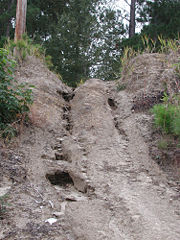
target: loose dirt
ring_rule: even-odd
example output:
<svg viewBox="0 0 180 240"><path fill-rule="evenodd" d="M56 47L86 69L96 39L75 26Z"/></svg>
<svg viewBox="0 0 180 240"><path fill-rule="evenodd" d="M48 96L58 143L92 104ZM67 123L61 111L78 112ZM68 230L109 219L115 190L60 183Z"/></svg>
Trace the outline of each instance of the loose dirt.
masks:
<svg viewBox="0 0 180 240"><path fill-rule="evenodd" d="M7 148L1 146L1 158L0 169L1 173L0 186L0 195L7 193L7 202L6 211L0 221L0 240L37 240L132 240L180 240L180 212L179 189L176 182L169 181L166 174L151 157L149 150L149 141L151 134L149 127L152 123L152 116L144 112L132 112L133 101L133 94L126 91L117 92L115 83L106 83L97 79L91 79L74 91L64 86L55 75L46 70L40 62L34 67L34 60L30 59L27 65L19 71L19 78L22 82L26 78L33 83L40 83L35 91L35 99L31 119L32 123L24 129L19 139Z"/></svg>

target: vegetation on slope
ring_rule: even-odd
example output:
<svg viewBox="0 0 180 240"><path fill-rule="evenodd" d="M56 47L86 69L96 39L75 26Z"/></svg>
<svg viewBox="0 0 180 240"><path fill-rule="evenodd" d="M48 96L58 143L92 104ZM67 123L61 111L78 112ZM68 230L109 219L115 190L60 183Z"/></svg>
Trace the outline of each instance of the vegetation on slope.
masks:
<svg viewBox="0 0 180 240"><path fill-rule="evenodd" d="M32 92L32 88L26 84L18 84L18 83L13 76L16 62L9 57L9 52L1 47L0 52L0 133L3 138L9 139L17 134L18 127L21 123L25 121L26 118L29 111L29 105L33 103Z"/></svg>

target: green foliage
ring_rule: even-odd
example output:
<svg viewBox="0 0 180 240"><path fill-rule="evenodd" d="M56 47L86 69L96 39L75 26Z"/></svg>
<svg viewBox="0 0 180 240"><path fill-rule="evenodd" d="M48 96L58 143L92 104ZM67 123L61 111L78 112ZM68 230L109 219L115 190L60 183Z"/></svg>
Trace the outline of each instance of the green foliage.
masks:
<svg viewBox="0 0 180 240"><path fill-rule="evenodd" d="M148 26L144 26L143 33L147 34L150 38L157 39L157 36L160 35L167 39L173 39L177 37L178 33L180 33L180 13L179 8L180 10L180 4L179 0L159 0L155 1L148 1L147 4L145 11L149 16L150 23Z"/></svg>
<svg viewBox="0 0 180 240"><path fill-rule="evenodd" d="M178 111L177 111L174 119L172 124L173 128L173 133L178 136L180 136L180 110L178 107Z"/></svg>
<svg viewBox="0 0 180 240"><path fill-rule="evenodd" d="M95 77L100 78L103 80L113 80L117 78L116 74L119 68L119 64L121 55L121 51L118 50L118 46L119 40L126 32L122 20L121 12L110 9L103 9L99 16L99 18L96 33L98 34L98 38L96 39L94 44L95 44L93 55L94 55L94 71L93 73Z"/></svg>
<svg viewBox="0 0 180 240"><path fill-rule="evenodd" d="M104 2L104 0L72 0L67 4L63 7L65 11L57 13L57 22L51 26L51 33L49 38L45 42L45 46L47 49L47 54L52 56L53 65L55 66L55 71L61 74L64 82L73 87L77 86L81 79L85 80L90 77L92 71L92 65L95 65L97 62L97 55L100 56L100 53L97 53L97 48L96 43L99 42L100 37L100 32L98 32L98 28L99 24L97 21L97 12L98 4ZM102 50L101 55L102 57Z"/></svg>
<svg viewBox="0 0 180 240"><path fill-rule="evenodd" d="M119 71L115 73L119 76L123 75L122 74L122 73L126 75L131 71L131 67L129 64L130 60L136 56L145 53L154 53L152 52L164 53L166 54L173 51L174 53L178 53L180 49L179 40L171 39L165 39L161 36L158 36L158 43L152 39L148 38L147 36L143 36L142 38L141 36L141 41L139 40L140 45L136 45L131 47L127 46L124 45L123 53L119 62ZM179 77L180 75L180 63L177 63L172 66L175 70L176 75ZM133 38L129 39L131 41L132 39Z"/></svg>
<svg viewBox="0 0 180 240"><path fill-rule="evenodd" d="M0 3L0 47L3 47L3 44L8 37L9 37L13 38L14 34L13 21L11 20L15 18L16 10L16 1L14 0L1 0Z"/></svg>
<svg viewBox="0 0 180 240"><path fill-rule="evenodd" d="M7 49L11 54L13 57L15 52L19 54L14 55L20 63L21 62L25 60L28 55L34 56L39 58L43 60L45 59L45 49L41 46L43 45L35 44L34 44L32 40L25 34L24 33L21 40L17 41L17 43L16 43L12 40L8 40L6 44L5 45L5 49ZM16 48L16 52L15 50Z"/></svg>
<svg viewBox="0 0 180 240"><path fill-rule="evenodd" d="M178 63L173 65L175 68L175 72L178 78L179 77L180 79L180 62L178 62Z"/></svg>
<svg viewBox="0 0 180 240"><path fill-rule="evenodd" d="M54 69L54 67L52 61L52 57L48 55L46 57L45 53L45 49L42 45L38 44L36 44L26 35L28 34L24 34L21 40L17 41L17 43L16 43L12 40L7 40L6 44L5 45L5 49L9 51L11 54L11 55L15 57L18 62L18 63L22 63L27 57L28 56L34 56L42 60L47 66L50 70Z"/></svg>
<svg viewBox="0 0 180 240"><path fill-rule="evenodd" d="M16 134L16 130L13 124L21 120L23 115L27 115L29 111L29 105L33 103L32 94L32 87L34 86L30 86L26 84L18 84L13 77L14 68L15 66L15 62L8 57L8 51L4 49L0 49L0 130L1 136L10 138L14 136Z"/></svg>
<svg viewBox="0 0 180 240"><path fill-rule="evenodd" d="M155 105L152 110L153 115L154 113L154 118L155 126L167 134L173 134L177 136L180 136L180 108L179 104L175 104L169 103L165 102L167 103ZM164 101L167 101L167 97L166 100Z"/></svg>
<svg viewBox="0 0 180 240"><path fill-rule="evenodd" d="M173 131L172 124L174 120L176 113L176 107L174 105L170 104L166 105L162 104L159 104L154 106L152 111L155 116L155 126L159 128L166 133L172 133Z"/></svg>
<svg viewBox="0 0 180 240"><path fill-rule="evenodd" d="M143 27L140 34L135 34L132 38L128 39L127 38L123 39L119 45L119 49L124 49L126 46L131 47L135 50L146 51L144 50L148 47L143 43L142 39L145 35L150 40L148 44L152 52L159 52L160 50L164 52L167 46L172 48L177 46L173 40L178 39L180 32L180 0L162 0L150 1L138 0L138 15L137 21L141 23ZM166 39L173 39L167 42ZM161 35L161 38L157 37Z"/></svg>

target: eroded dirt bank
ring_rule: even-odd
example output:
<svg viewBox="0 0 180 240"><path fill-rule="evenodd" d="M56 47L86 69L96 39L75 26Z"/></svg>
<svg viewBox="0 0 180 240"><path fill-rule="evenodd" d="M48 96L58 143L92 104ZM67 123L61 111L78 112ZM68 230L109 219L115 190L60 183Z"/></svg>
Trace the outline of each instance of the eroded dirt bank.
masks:
<svg viewBox="0 0 180 240"><path fill-rule="evenodd" d="M3 169L0 189L8 190L9 201L8 213L0 222L0 239L5 240L25 239L60 240L165 240L180 240L180 211L179 192L169 186L166 176L159 168L149 155L148 145L146 141L148 132L145 127L147 122L151 121L151 116L141 113L132 113L132 97L125 91L115 93L113 84L94 79L88 81L72 93L69 89L62 86L56 89L56 80L50 88L52 90L48 93L47 86L41 87L42 93L38 99L42 99L44 92L53 97L45 102L44 108L49 114L40 125L28 127L19 141L19 145L7 153L3 150L1 166ZM56 108L52 111L54 103ZM31 78L37 78L32 74ZM34 111L38 110L34 105ZM143 127L139 124L143 122Z"/></svg>

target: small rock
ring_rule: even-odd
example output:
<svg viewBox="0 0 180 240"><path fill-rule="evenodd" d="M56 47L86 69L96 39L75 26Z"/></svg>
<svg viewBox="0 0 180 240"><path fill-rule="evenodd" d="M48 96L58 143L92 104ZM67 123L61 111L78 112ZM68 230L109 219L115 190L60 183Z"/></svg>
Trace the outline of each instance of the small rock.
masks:
<svg viewBox="0 0 180 240"><path fill-rule="evenodd" d="M9 186L7 187L1 187L0 190L0 197L1 197L7 194L11 187Z"/></svg>
<svg viewBox="0 0 180 240"><path fill-rule="evenodd" d="M50 218L45 221L45 222L50 224L51 225L57 222L58 220L55 218Z"/></svg>

